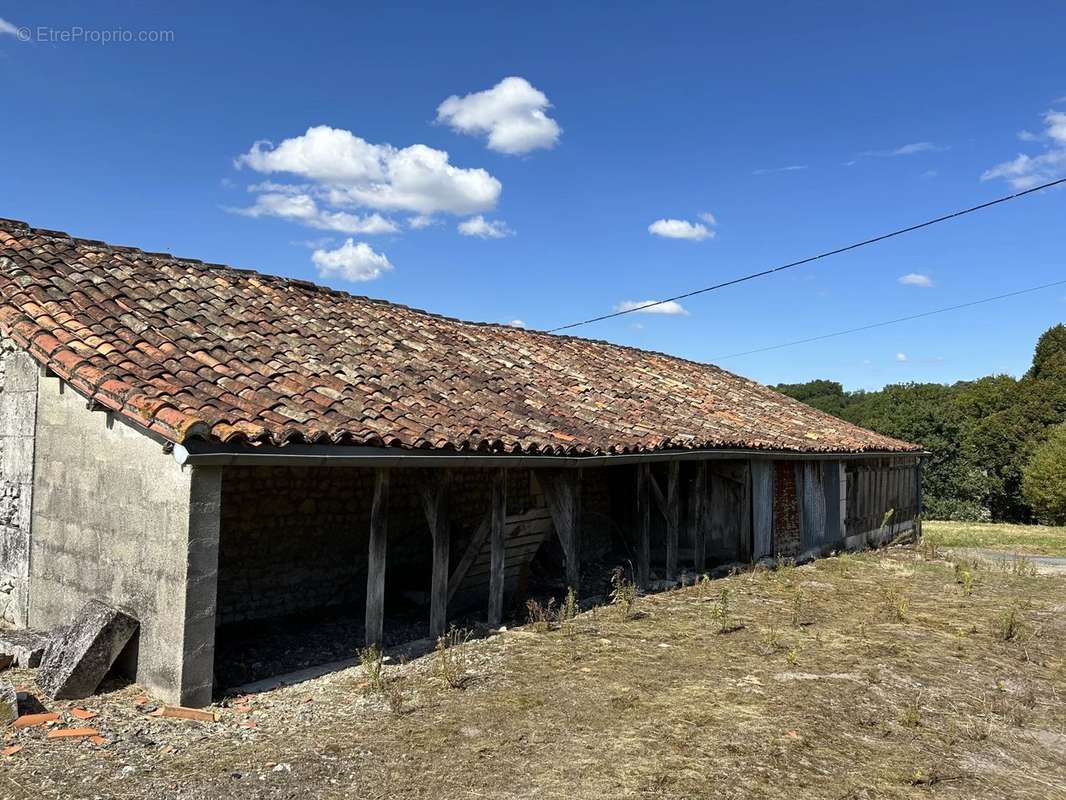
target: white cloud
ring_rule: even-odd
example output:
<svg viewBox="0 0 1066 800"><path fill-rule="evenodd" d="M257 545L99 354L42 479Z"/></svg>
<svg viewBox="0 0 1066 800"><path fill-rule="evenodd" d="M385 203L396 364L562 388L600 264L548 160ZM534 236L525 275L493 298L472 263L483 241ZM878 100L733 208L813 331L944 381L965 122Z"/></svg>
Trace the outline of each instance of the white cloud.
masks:
<svg viewBox="0 0 1066 800"><path fill-rule="evenodd" d="M896 362L904 362L908 361L908 355L902 352L897 352L895 358Z"/></svg>
<svg viewBox="0 0 1066 800"><path fill-rule="evenodd" d="M287 173L313 182L312 191L317 199L341 208L367 208L383 211L406 211L422 215L437 213L468 214L494 208L502 189L501 183L484 169L456 167L450 163L448 153L419 144L399 149L391 145L370 143L349 131L322 125L309 128L304 134L285 140L276 146L266 141L256 142L249 151L233 161L237 168L247 167L263 174ZM298 193L299 187L280 189L275 183L271 190L276 193Z"/></svg>
<svg viewBox="0 0 1066 800"><path fill-rule="evenodd" d="M392 265L384 254L376 252L364 242L354 243L350 237L345 243L335 250L315 250L312 255L312 260L318 269L320 276L324 278L339 277L346 281L359 282L372 280L380 276L382 272L392 270Z"/></svg>
<svg viewBox="0 0 1066 800"><path fill-rule="evenodd" d="M0 18L0 35L6 34L18 36L18 29L16 26L2 18Z"/></svg>
<svg viewBox="0 0 1066 800"><path fill-rule="evenodd" d="M545 94L534 87L524 78L511 76L504 79L490 89L461 96L451 95L438 106L436 121L447 125L457 132L471 135L488 134L487 145L490 149L507 154L524 154L536 149L549 149L557 143L562 130L557 122L545 113L551 105Z"/></svg>
<svg viewBox="0 0 1066 800"><path fill-rule="evenodd" d="M514 319L507 323L508 326L518 328L523 328L523 329L527 327L526 323L520 319Z"/></svg>
<svg viewBox="0 0 1066 800"><path fill-rule="evenodd" d="M712 226L717 225L717 220L715 216L710 212L702 212L697 215L698 218Z"/></svg>
<svg viewBox="0 0 1066 800"><path fill-rule="evenodd" d="M1022 141L1026 142L1030 142L1038 140L1039 136L1026 129L1022 129L1017 134L1017 138Z"/></svg>
<svg viewBox="0 0 1066 800"><path fill-rule="evenodd" d="M252 206L241 208L229 208L231 212L251 217L275 217L301 223L312 228L352 234L375 234L392 233L398 230L396 224L377 213L361 216L339 211L330 211L321 209L313 198L307 194L272 192L259 195Z"/></svg>
<svg viewBox="0 0 1066 800"><path fill-rule="evenodd" d="M667 301L645 308L641 308L657 301L651 300L645 300L643 301L623 301L616 306L615 311L619 312L634 311L640 313L660 314L674 316L687 316L689 312L681 306L681 304L675 301Z"/></svg>
<svg viewBox="0 0 1066 800"><path fill-rule="evenodd" d="M716 233L701 223L693 223L685 220L671 219L659 219L648 226L648 231L654 235L668 238L698 241L714 237Z"/></svg>
<svg viewBox="0 0 1066 800"><path fill-rule="evenodd" d="M934 143L924 141L920 142L910 143L893 149L866 151L860 154L861 156L872 157L893 157L911 155L926 152L940 152L946 150L946 147L935 145Z"/></svg>
<svg viewBox="0 0 1066 800"><path fill-rule="evenodd" d="M914 286L918 287L929 288L934 285L930 276L919 273L908 273L898 278L899 283L906 286Z"/></svg>
<svg viewBox="0 0 1066 800"><path fill-rule="evenodd" d="M459 233L465 236L472 236L487 239L491 238L498 239L514 235L514 231L504 222L499 220L490 221L479 215L459 223L457 227Z"/></svg>
<svg viewBox="0 0 1066 800"><path fill-rule="evenodd" d="M409 228L416 230L424 229L437 223L437 220L431 215L420 214L408 218L407 223Z"/></svg>
<svg viewBox="0 0 1066 800"><path fill-rule="evenodd" d="M1034 139L1040 139L1046 142L1044 151L1036 155L1019 154L1014 159L1003 162L985 171L981 176L982 181L997 179L1004 179L1014 188L1019 190L1026 189L1066 174L1066 112L1056 111L1049 111L1044 114L1044 131L1038 136L1034 135Z"/></svg>
<svg viewBox="0 0 1066 800"><path fill-rule="evenodd" d="M808 165L789 165L784 167L774 168L762 168L753 170L752 175L762 175L783 172L798 171L808 169Z"/></svg>

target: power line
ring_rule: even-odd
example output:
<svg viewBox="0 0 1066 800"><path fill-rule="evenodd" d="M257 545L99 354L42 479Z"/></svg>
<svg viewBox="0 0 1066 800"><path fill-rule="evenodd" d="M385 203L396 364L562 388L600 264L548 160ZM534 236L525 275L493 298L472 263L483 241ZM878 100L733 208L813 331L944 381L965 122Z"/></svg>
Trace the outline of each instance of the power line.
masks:
<svg viewBox="0 0 1066 800"><path fill-rule="evenodd" d="M783 271L889 239L1017 199L1030 194L1065 183L1066 178L1061 178L1038 186L932 219L842 247L775 267L656 301L598 316L550 329L546 332L553 333L632 313L709 292Z"/></svg>
<svg viewBox="0 0 1066 800"><path fill-rule="evenodd" d="M827 339L931 316L942 313L967 308L1066 284L1066 279L994 296L906 316L821 335L712 358L712 362L739 357Z"/></svg>

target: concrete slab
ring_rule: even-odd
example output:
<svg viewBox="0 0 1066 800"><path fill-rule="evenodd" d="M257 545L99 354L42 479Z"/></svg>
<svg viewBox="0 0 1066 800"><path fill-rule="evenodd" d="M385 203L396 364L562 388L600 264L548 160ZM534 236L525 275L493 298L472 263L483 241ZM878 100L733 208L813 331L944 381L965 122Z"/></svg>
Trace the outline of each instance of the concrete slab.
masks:
<svg viewBox="0 0 1066 800"><path fill-rule="evenodd" d="M49 648L37 675L37 684L47 696L53 699L77 699L93 694L124 647L138 627L138 621L120 610L97 600L90 600L81 610L59 639Z"/></svg>

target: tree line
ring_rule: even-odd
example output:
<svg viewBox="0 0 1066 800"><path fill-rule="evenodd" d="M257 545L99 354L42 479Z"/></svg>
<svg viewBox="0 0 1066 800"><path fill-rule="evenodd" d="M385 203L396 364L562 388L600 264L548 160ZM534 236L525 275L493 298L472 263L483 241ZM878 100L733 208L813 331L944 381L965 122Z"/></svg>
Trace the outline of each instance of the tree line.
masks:
<svg viewBox="0 0 1066 800"><path fill-rule="evenodd" d="M1031 367L1020 379L1000 374L952 384L916 383L886 385L881 391L844 391L840 382L817 380L799 384L782 384L772 387L809 405L866 428L923 445L931 454L924 466L923 495L926 517L941 519L1066 524L1066 325L1060 324L1048 329L1038 340Z"/></svg>

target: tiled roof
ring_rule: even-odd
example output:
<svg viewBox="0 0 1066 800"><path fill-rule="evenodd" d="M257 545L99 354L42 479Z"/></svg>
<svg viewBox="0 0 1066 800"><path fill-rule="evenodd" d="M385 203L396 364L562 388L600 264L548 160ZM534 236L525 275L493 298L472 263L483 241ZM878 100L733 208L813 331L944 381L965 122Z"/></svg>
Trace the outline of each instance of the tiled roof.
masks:
<svg viewBox="0 0 1066 800"><path fill-rule="evenodd" d="M717 367L598 341L455 320L298 281L87 240L0 219L0 330L82 394L176 443L196 439L281 445L298 442L523 453L594 454L701 448L733 448L799 451L914 451L918 447L855 427Z"/></svg>

